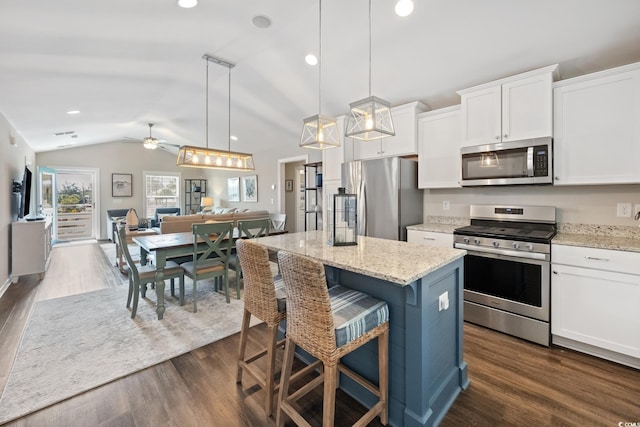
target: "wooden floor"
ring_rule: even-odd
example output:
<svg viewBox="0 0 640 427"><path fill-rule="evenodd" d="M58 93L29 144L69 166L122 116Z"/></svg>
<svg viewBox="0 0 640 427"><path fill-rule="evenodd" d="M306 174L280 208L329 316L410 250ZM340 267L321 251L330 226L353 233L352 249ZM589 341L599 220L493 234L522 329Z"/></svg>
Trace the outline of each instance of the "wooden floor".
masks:
<svg viewBox="0 0 640 427"><path fill-rule="evenodd" d="M441 425L446 426L474 425L481 426L510 425L534 425L617 426L619 422L640 423L640 371L557 347L546 348L470 324L465 324L465 359L469 366L470 387L457 398ZM235 383L235 361L239 340L237 334L77 396L8 424L20 426L274 426L274 419L265 417L262 409L263 393L251 381L239 386ZM10 287L0 301L0 386L4 386L21 334L35 301L103 287L116 286L117 280L98 248L94 245L58 247L54 249L51 266L44 280L38 284L37 277L29 277ZM364 412L358 404L339 391L335 425L348 426ZM320 391L302 403L313 425L320 425L321 413ZM255 349L263 338L263 324L255 327L249 347ZM376 419L371 425L379 426Z"/></svg>

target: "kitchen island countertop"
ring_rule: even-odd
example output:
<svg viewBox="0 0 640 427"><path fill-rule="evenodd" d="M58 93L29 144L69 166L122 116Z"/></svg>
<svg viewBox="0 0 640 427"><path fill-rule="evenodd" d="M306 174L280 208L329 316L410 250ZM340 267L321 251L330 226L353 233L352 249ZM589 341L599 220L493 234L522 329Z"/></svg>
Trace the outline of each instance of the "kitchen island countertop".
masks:
<svg viewBox="0 0 640 427"><path fill-rule="evenodd" d="M285 250L310 257L330 266L380 279L404 286L413 282L465 255L467 251L451 248L431 247L405 242L362 236L358 236L358 244L354 246L331 246L327 244L326 233L319 231L308 231L297 233L288 233L280 235L258 238L256 241L273 250Z"/></svg>

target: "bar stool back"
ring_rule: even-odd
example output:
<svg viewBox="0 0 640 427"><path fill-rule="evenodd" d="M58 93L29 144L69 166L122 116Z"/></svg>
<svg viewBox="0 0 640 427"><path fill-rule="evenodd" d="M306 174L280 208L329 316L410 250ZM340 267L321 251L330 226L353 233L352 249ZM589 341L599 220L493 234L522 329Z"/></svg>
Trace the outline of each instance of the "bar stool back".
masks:
<svg viewBox="0 0 640 427"><path fill-rule="evenodd" d="M279 405L276 422L279 427L284 426L284 414L288 416L298 425L310 426L296 409L294 402L324 381L323 408L323 426L333 426L335 413L335 398L339 372L344 373L378 397L379 401L353 425L365 425L379 415L382 424L386 425L388 421L388 310L387 304L368 295L342 286L327 287L323 264L304 256L280 251L278 256L287 294L287 331L282 374L278 401ZM340 363L342 357L378 337L378 365L379 385L375 385ZM325 372L289 395L289 389L292 364L296 345L322 362Z"/></svg>

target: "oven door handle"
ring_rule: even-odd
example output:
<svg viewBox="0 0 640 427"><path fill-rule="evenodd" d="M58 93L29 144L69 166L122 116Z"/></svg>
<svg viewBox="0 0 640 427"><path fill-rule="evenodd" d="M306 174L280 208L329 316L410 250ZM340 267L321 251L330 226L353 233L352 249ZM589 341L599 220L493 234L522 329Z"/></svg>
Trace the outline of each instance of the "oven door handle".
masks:
<svg viewBox="0 0 640 427"><path fill-rule="evenodd" d="M454 247L458 249L463 249L474 252L480 252L513 257L530 259L548 261L549 256L548 254L540 253L524 252L502 249L488 248L466 244L459 243L455 243Z"/></svg>

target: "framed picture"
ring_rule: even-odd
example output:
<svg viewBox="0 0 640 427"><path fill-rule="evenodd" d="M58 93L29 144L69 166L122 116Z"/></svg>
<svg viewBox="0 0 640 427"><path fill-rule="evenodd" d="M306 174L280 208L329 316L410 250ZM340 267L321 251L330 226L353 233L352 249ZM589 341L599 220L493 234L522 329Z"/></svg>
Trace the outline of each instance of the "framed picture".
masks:
<svg viewBox="0 0 640 427"><path fill-rule="evenodd" d="M285 180L285 191L293 191L293 180L289 179Z"/></svg>
<svg viewBox="0 0 640 427"><path fill-rule="evenodd" d="M233 202L238 202L240 201L239 178L240 177L236 177L227 179L228 201Z"/></svg>
<svg viewBox="0 0 640 427"><path fill-rule="evenodd" d="M126 174L112 173L112 197L132 197L132 174Z"/></svg>
<svg viewBox="0 0 640 427"><path fill-rule="evenodd" d="M258 198L257 177L257 175L252 175L250 176L246 176L242 177L243 184L242 195L242 202L257 202Z"/></svg>

